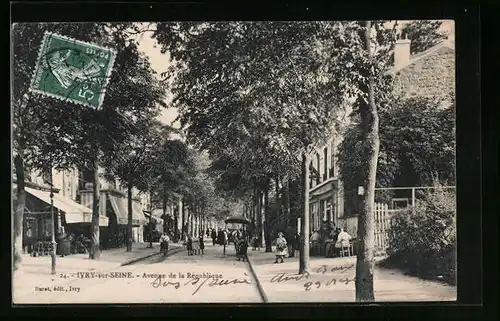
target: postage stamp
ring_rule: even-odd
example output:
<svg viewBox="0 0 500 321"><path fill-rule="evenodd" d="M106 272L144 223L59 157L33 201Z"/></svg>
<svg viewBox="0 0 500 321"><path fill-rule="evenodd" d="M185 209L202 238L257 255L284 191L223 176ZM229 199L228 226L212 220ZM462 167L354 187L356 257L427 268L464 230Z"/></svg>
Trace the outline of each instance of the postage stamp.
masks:
<svg viewBox="0 0 500 321"><path fill-rule="evenodd" d="M40 49L31 85L30 90L44 95L94 108L100 108L104 100L106 89L116 56L116 52L111 49L80 41L56 34L46 32L44 36Z"/></svg>

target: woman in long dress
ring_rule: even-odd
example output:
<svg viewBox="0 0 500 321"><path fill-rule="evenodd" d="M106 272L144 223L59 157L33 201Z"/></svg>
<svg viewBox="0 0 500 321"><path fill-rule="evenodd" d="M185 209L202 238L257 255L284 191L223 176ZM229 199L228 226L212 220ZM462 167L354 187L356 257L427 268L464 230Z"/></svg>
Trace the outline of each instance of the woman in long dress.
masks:
<svg viewBox="0 0 500 321"><path fill-rule="evenodd" d="M283 259L287 252L287 242L285 238L283 237L283 233L279 232L278 235L278 237L276 243L276 259L274 263L283 263L284 261Z"/></svg>

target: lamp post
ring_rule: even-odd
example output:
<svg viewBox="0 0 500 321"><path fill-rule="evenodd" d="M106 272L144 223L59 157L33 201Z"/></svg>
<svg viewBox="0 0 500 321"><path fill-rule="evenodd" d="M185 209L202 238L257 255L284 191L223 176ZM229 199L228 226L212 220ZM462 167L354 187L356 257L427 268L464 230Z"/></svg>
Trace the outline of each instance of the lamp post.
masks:
<svg viewBox="0 0 500 321"><path fill-rule="evenodd" d="M55 217L54 212L53 197L54 197L52 181L52 175L51 173L50 192L51 212L51 218L52 222L51 227L51 241L52 245L51 258L51 274L56 274L56 246L57 244L55 238Z"/></svg>

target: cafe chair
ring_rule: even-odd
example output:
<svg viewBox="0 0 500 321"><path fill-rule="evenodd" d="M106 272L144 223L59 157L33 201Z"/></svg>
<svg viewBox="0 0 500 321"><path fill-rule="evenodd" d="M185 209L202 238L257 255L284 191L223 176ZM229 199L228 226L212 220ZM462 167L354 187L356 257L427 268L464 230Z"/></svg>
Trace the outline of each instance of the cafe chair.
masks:
<svg viewBox="0 0 500 321"><path fill-rule="evenodd" d="M340 253L340 257L351 256L353 251L351 242L347 245L342 245Z"/></svg>

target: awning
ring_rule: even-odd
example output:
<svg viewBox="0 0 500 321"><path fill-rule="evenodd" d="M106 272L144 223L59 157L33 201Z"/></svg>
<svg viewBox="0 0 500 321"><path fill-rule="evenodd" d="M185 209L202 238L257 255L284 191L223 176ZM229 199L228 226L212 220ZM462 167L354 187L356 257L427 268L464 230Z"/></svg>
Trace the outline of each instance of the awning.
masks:
<svg viewBox="0 0 500 321"><path fill-rule="evenodd" d="M64 212L65 216L66 223L70 224L77 223L92 223L92 210L76 202L71 199L58 194L54 192L53 199L53 203L54 207L63 212ZM25 191L30 194L36 197L42 201L50 205L51 203L50 192L36 189L28 187L25 187ZM108 226L108 219L106 216L100 215L99 224L101 226Z"/></svg>
<svg viewBox="0 0 500 321"><path fill-rule="evenodd" d="M152 216L152 220L153 220L158 224L163 224L163 219L158 217L153 214ZM145 217L148 221L149 223L149 218L151 214L147 212L144 212L144 215ZM154 214L154 211L153 212Z"/></svg>
<svg viewBox="0 0 500 321"><path fill-rule="evenodd" d="M119 197L113 195L109 195L109 199L111 203L113 210L117 217L117 223L121 225L128 224L128 203L127 198ZM142 205L136 202L133 202L132 207L132 224L136 226L142 225L146 223L146 219L142 210Z"/></svg>

